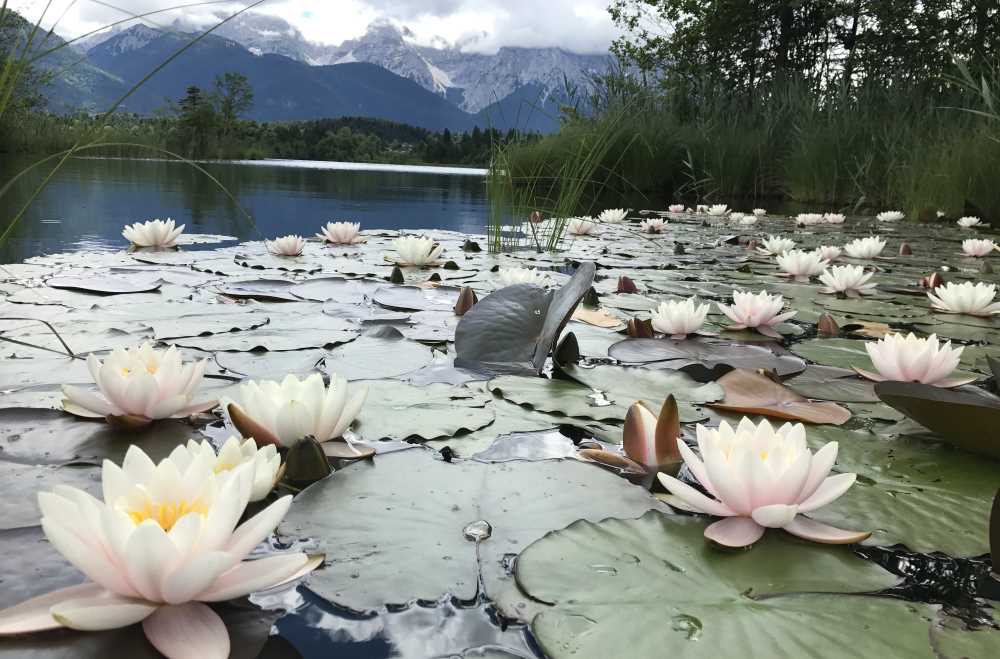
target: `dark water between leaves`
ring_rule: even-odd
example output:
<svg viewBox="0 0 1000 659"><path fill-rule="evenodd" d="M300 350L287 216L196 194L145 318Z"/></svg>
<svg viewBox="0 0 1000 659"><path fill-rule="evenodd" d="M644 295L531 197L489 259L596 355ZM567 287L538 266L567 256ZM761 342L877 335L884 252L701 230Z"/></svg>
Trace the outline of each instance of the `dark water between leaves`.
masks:
<svg viewBox="0 0 1000 659"><path fill-rule="evenodd" d="M172 218L189 233L222 234L248 241L296 233L310 238L327 221L347 220L361 222L363 229L421 229L438 228L483 233L489 213L483 171L455 168L292 162L241 164L212 163L204 165L254 218L256 228L240 213L226 194L209 178L184 163L133 160L71 159L59 170L0 249L0 263L14 263L39 254L85 249L121 249L128 244L120 234L124 224L158 218ZM0 226L5 226L35 190L48 170L42 168L21 178L0 201ZM33 162L29 158L0 161L0 186Z"/></svg>

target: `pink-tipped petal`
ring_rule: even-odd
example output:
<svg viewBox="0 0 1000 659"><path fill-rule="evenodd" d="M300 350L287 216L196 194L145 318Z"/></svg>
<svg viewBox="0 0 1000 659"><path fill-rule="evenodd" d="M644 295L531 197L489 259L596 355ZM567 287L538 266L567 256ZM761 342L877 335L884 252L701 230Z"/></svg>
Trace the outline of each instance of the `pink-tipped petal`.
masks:
<svg viewBox="0 0 1000 659"><path fill-rule="evenodd" d="M763 527L770 528L783 528L794 519L798 511L798 506L793 505L775 504L756 508L752 513L752 520Z"/></svg>
<svg viewBox="0 0 1000 659"><path fill-rule="evenodd" d="M844 473L828 477L824 480L812 495L799 504L799 512L807 513L818 509L832 502L844 494L854 483L857 475L853 473Z"/></svg>
<svg viewBox="0 0 1000 659"><path fill-rule="evenodd" d="M54 619L51 614L52 607L63 602L78 599L95 597L105 592L104 588L92 582L85 583L57 590L50 593L33 598L0 612L0 636L30 633L63 627L61 623Z"/></svg>
<svg viewBox="0 0 1000 659"><path fill-rule="evenodd" d="M753 519L745 517L729 517L709 525L705 530L704 535L707 539L724 546L736 548L746 547L758 541L763 535L765 528L756 523Z"/></svg>
<svg viewBox="0 0 1000 659"><path fill-rule="evenodd" d="M659 472L658 477L662 485L672 494L681 499L690 507L704 513L717 516L728 517L737 514L724 504L706 496L694 488L673 477Z"/></svg>
<svg viewBox="0 0 1000 659"><path fill-rule="evenodd" d="M145 619L155 612L160 605L142 600L123 597L107 590L97 595L66 600L52 606L50 611L53 618L66 627L81 631L96 631L116 629L137 623Z"/></svg>
<svg viewBox="0 0 1000 659"><path fill-rule="evenodd" d="M254 592L271 588L286 582L310 561L310 557L303 553L277 555L251 561L243 561L219 577L209 589L198 595L199 601L214 602L224 601L247 595Z"/></svg>
<svg viewBox="0 0 1000 659"><path fill-rule="evenodd" d="M852 544L861 542L871 536L871 532L863 532L843 530L809 518L799 515L790 523L784 527L785 531L798 537L815 542L826 544Z"/></svg>
<svg viewBox="0 0 1000 659"><path fill-rule="evenodd" d="M150 643L161 653L169 659L228 659L230 652L230 640L228 632L222 619L207 605L197 602L190 602L185 604L168 606L163 607L143 621L143 630Z"/></svg>

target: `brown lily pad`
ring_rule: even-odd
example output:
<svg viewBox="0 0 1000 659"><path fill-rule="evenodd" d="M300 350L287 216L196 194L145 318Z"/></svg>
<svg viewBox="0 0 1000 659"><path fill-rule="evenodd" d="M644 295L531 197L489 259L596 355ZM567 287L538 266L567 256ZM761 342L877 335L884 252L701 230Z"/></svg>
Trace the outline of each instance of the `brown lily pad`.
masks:
<svg viewBox="0 0 1000 659"><path fill-rule="evenodd" d="M851 418L851 412L835 403L811 401L778 382L758 373L744 369L735 369L716 381L727 393L722 403L709 403L710 407L721 410L751 414L758 414L770 417L819 424L841 425Z"/></svg>

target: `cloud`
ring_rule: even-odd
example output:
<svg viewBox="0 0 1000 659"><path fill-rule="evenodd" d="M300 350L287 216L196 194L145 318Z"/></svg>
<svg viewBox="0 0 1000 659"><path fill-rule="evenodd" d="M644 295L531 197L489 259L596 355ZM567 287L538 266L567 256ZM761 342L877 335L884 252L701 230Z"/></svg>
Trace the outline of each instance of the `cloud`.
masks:
<svg viewBox="0 0 1000 659"><path fill-rule="evenodd" d="M441 40L462 45L466 51L489 53L506 46L539 47L559 47L577 52L604 52L618 33L606 11L607 0L268 0L255 11L281 17L296 26L310 40L334 45L362 35L373 20L388 18L411 29L417 42L427 45L439 45ZM109 5L128 9L132 14L140 14L180 4L186 0L56 0L48 14L47 26L60 15L59 33L75 36L125 18L128 14ZM185 20L208 25L218 11L234 11L250 3L226 1L183 9ZM45 2L38 0L15 0L13 6L31 18L36 18ZM152 25L167 26L179 15L174 12L154 15L147 19Z"/></svg>

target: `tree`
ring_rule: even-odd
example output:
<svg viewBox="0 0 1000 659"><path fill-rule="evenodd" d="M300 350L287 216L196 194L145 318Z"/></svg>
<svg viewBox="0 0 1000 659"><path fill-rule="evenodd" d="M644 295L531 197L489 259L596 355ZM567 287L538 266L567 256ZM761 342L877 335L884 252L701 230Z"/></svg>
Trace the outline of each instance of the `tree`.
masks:
<svg viewBox="0 0 1000 659"><path fill-rule="evenodd" d="M235 127L241 115L245 114L253 106L254 96L252 88L246 76L236 72L227 72L215 79L217 105L223 134L228 135Z"/></svg>
<svg viewBox="0 0 1000 659"><path fill-rule="evenodd" d="M179 127L181 135L181 149L189 155L197 157L206 155L218 122L215 109L198 86L191 86L187 88L185 97L179 102Z"/></svg>

